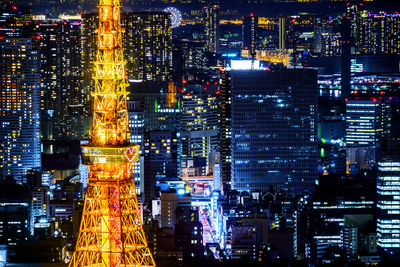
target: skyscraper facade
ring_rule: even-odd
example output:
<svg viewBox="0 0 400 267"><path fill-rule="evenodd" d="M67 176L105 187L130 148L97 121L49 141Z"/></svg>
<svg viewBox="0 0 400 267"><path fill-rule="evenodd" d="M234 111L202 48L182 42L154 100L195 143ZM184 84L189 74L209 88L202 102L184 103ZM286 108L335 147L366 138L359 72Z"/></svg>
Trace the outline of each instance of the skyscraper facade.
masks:
<svg viewBox="0 0 400 267"><path fill-rule="evenodd" d="M0 39L0 82L1 86L0 99L0 177L13 176L17 183L23 184L26 183L26 172L31 169L41 167L40 141L40 95L39 80L40 78L39 67L38 40L39 36L7 37Z"/></svg>
<svg viewBox="0 0 400 267"><path fill-rule="evenodd" d="M36 25L36 29L41 34L40 43L41 108L42 110L42 135L44 140L72 138L78 139L82 138L83 132L83 115L88 114L89 108L85 106L88 97L82 85L81 47L81 20L73 20L56 21L48 20Z"/></svg>
<svg viewBox="0 0 400 267"><path fill-rule="evenodd" d="M232 144L231 181L232 189L241 190L256 190L267 191L272 188L279 191L283 189L290 194L296 194L313 184L317 176L317 144L316 140L317 74L315 69L284 69L268 70L258 66L257 61L248 69L244 69L245 62L236 63L241 68L236 70L233 64L230 71L232 96L231 115Z"/></svg>
<svg viewBox="0 0 400 267"><path fill-rule="evenodd" d="M221 172L220 170L221 180L222 184L226 187L230 187L231 175L231 125L231 105L232 101L231 88L231 81L230 74L225 69L221 69L220 76L221 76L219 92L221 93L220 107L221 125L220 145L221 161Z"/></svg>
<svg viewBox="0 0 400 267"><path fill-rule="evenodd" d="M349 145L356 145L375 146L383 136L390 134L390 129L391 125L390 120L390 107L384 99L372 97L354 97L356 98L346 100L346 143Z"/></svg>
<svg viewBox="0 0 400 267"><path fill-rule="evenodd" d="M217 53L219 44L219 6L217 5L209 5L204 8L205 10L204 24L205 28L205 40L206 50L209 52L213 53Z"/></svg>
<svg viewBox="0 0 400 267"><path fill-rule="evenodd" d="M331 20L326 20L317 17L315 20L315 32L314 36L315 42L315 53L319 53L325 57L334 57L340 55L340 44L341 34L339 30L339 26L337 21Z"/></svg>
<svg viewBox="0 0 400 267"><path fill-rule="evenodd" d="M130 141L140 146L140 149L138 163L133 166L133 172L135 181L136 189L137 194L139 194L143 191L144 169L143 145L144 135L144 112L140 101L128 100L127 102L129 123L130 137Z"/></svg>
<svg viewBox="0 0 400 267"><path fill-rule="evenodd" d="M41 83L41 93L42 97L41 102L42 109L47 110L52 110L59 114L64 115L68 113L69 106L74 105L81 104L81 21L66 21L58 22L49 20L49 21L36 25L37 32L40 32L40 61Z"/></svg>
<svg viewBox="0 0 400 267"><path fill-rule="evenodd" d="M94 67L93 63L96 57L97 43L97 36L96 32L98 25L98 13L90 13L82 15L81 36L81 48L82 46L81 55L82 77L82 89L84 92L84 99L83 103L88 110L87 114L90 114L92 104L90 100L90 92L94 86L93 73Z"/></svg>
<svg viewBox="0 0 400 267"><path fill-rule="evenodd" d="M281 49L287 49L287 43L286 22L287 24L286 19L285 17L280 17L278 21L279 37L279 44L278 48Z"/></svg>
<svg viewBox="0 0 400 267"><path fill-rule="evenodd" d="M244 18L242 28L243 44L243 48L246 50L250 50L250 55L254 58L256 54L256 50L258 41L258 16L254 16L253 12L252 14L251 12L250 16Z"/></svg>
<svg viewBox="0 0 400 267"><path fill-rule="evenodd" d="M378 246L385 250L395 251L400 249L400 193L399 189L400 181L400 140L397 138L388 138L383 143L382 155L378 163L377 188L377 242Z"/></svg>
<svg viewBox="0 0 400 267"><path fill-rule="evenodd" d="M387 54L400 55L400 38L397 33L400 29L400 14L394 13L378 12L380 13L371 13L361 10L354 10L350 13L352 16L352 32L356 46L356 52L362 54Z"/></svg>
<svg viewBox="0 0 400 267"><path fill-rule="evenodd" d="M164 12L133 12L125 14L122 24L125 28L124 41L124 54L127 60L127 74L131 79L147 81L169 81L172 69L172 31L170 15Z"/></svg>
<svg viewBox="0 0 400 267"><path fill-rule="evenodd" d="M41 81L40 85L41 89L41 110L57 110L61 108L61 97L57 100L61 86L60 79L61 69L60 44L60 25L56 23L55 25L49 22L50 23L41 23L39 29L41 33L40 44L40 63Z"/></svg>
<svg viewBox="0 0 400 267"><path fill-rule="evenodd" d="M218 150L220 129L219 128L220 123L219 104L219 98L216 94L217 90L217 85L213 84L195 84L186 86L186 93L181 96L181 109L180 132L181 157L203 157L208 159L210 153L214 150Z"/></svg>
<svg viewBox="0 0 400 267"><path fill-rule="evenodd" d="M0 198L1 202L0 211L0 232L0 242L3 244L7 244L10 250L24 242L28 238L30 234L29 230L30 226L30 192L28 187L19 185L1 185Z"/></svg>
<svg viewBox="0 0 400 267"><path fill-rule="evenodd" d="M376 154L382 137L390 135L391 126L390 117L390 106L383 97L365 97L352 95L354 96L346 101L346 127L347 163L349 169L351 164L357 163L359 168L364 169L369 169L376 165Z"/></svg>

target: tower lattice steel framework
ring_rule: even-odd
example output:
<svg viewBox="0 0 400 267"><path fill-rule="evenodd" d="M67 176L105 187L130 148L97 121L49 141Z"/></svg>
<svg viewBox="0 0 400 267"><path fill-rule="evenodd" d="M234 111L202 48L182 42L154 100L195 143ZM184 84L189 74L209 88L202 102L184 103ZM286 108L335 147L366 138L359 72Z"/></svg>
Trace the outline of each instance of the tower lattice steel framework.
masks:
<svg viewBox="0 0 400 267"><path fill-rule="evenodd" d="M125 77L125 62L123 58L121 26L120 21L120 0L99 0L99 20L96 61L94 62L95 70L94 78L95 84L93 95L94 100L93 125L91 143L83 147L83 161L89 168L89 175L88 184L80 229L75 251L70 262L69 266L156 266L147 244L143 229L137 200L133 175L133 164L138 160L139 146L129 142L130 138L126 98L127 94L126 90L127 84Z"/></svg>

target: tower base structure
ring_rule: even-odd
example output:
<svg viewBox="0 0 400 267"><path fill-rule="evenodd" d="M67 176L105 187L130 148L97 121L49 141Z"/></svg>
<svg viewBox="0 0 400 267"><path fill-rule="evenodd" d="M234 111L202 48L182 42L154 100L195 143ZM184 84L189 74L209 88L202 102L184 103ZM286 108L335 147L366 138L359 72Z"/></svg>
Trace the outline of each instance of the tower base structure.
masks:
<svg viewBox="0 0 400 267"><path fill-rule="evenodd" d="M124 148L102 148L84 147L84 160L89 166L89 178L79 235L74 253L70 262L69 266L81 266L106 267L122 266L126 267L155 266L153 258L147 244L142 225L140 211L137 200L133 172L133 162L137 161L139 150L137 145ZM109 154L106 156L100 155Z"/></svg>

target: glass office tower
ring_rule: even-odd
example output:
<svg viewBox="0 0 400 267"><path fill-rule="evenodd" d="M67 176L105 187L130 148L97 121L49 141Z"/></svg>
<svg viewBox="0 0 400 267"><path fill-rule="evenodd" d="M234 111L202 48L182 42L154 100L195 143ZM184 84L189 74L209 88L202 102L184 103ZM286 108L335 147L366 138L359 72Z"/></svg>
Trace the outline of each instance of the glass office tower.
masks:
<svg viewBox="0 0 400 267"><path fill-rule="evenodd" d="M381 138L389 135L391 130L391 125L390 106L386 99L382 99L382 97L377 97L359 96L358 92L350 98L346 100L346 153L347 171L351 173L354 165L355 166L360 169L373 169L376 165L376 156Z"/></svg>
<svg viewBox="0 0 400 267"><path fill-rule="evenodd" d="M400 250L400 138L385 138L382 143L382 152L378 164L377 187L377 245L384 250L391 252L395 252Z"/></svg>
<svg viewBox="0 0 400 267"><path fill-rule="evenodd" d="M284 190L290 194L300 193L304 189L313 184L317 176L317 134L316 130L317 86L317 72L313 69L276 69L270 70L260 67L258 61L247 63L243 61L238 63L233 61L231 71L230 69L232 101L231 107L232 133L232 152L231 177L232 189L241 190L256 190L267 191L272 188L276 191Z"/></svg>
<svg viewBox="0 0 400 267"><path fill-rule="evenodd" d="M0 96L0 178L13 177L17 183L26 184L26 172L31 169L41 167L40 140L40 101L38 47L38 41L36 36L28 38L16 37L7 37L0 39L0 85L1 89Z"/></svg>
<svg viewBox="0 0 400 267"><path fill-rule="evenodd" d="M210 163L208 159L212 151L216 151L218 149L219 127L220 120L218 110L219 100L216 93L217 89L216 85L191 84L186 86L187 89L186 94L181 96L181 118L180 125L181 157L202 157L207 158L208 167Z"/></svg>

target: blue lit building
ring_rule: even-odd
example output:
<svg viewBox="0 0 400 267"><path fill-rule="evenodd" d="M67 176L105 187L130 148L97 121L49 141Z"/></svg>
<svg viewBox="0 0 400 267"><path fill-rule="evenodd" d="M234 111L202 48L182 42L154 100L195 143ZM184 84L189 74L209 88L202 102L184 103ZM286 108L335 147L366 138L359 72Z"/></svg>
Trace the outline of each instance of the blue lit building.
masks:
<svg viewBox="0 0 400 267"><path fill-rule="evenodd" d="M130 137L130 141L135 144L140 145L140 149L139 159L137 163L133 167L133 171L136 187L137 194L140 194L143 189L144 161L143 150L144 128L144 111L141 105L141 101L129 100L127 102L129 122Z"/></svg>
<svg viewBox="0 0 400 267"><path fill-rule="evenodd" d="M357 165L358 168L363 169L369 169L376 165L376 154L381 138L390 134L391 127L390 112L390 107L384 98L380 97L358 96L357 91L354 91L352 97L346 101L346 151L347 171L350 172L352 165Z"/></svg>
<svg viewBox="0 0 400 267"><path fill-rule="evenodd" d="M232 98L231 111L232 150L231 177L231 185L234 190L256 190L267 191L272 187L278 191L284 189L291 194L296 194L314 183L317 177L317 164L318 160L317 145L317 123L316 119L317 97L317 71L313 69L276 69L268 70L260 66L258 61L241 60L232 62L230 73Z"/></svg>
<svg viewBox="0 0 400 267"><path fill-rule="evenodd" d="M379 247L387 251L400 250L400 152L400 140L397 138L391 138L386 140L388 141L383 143L383 151L382 156L378 163L377 188L377 208L378 212L377 219L377 243Z"/></svg>
<svg viewBox="0 0 400 267"><path fill-rule="evenodd" d="M12 176L18 183L22 184L26 183L26 172L31 169L41 167L40 141L40 102L38 44L37 36L24 36L11 37L7 37L0 39L0 85L1 89L0 96L0 177Z"/></svg>
<svg viewBox="0 0 400 267"><path fill-rule="evenodd" d="M390 127L390 121L388 116L390 113L389 106L383 98L369 97L354 97L346 101L346 141L347 145L371 146L375 146L382 136L389 133Z"/></svg>
<svg viewBox="0 0 400 267"><path fill-rule="evenodd" d="M220 91L220 112L221 128L220 143L219 148L221 155L219 170L216 170L220 176L219 178L215 175L217 174L214 170L214 177L220 179L220 185L217 186L224 190L230 187L231 176L231 142L232 138L231 133L231 99L232 101L231 92L230 77L229 73L223 69L221 69L220 74L221 79L220 80L219 93Z"/></svg>

